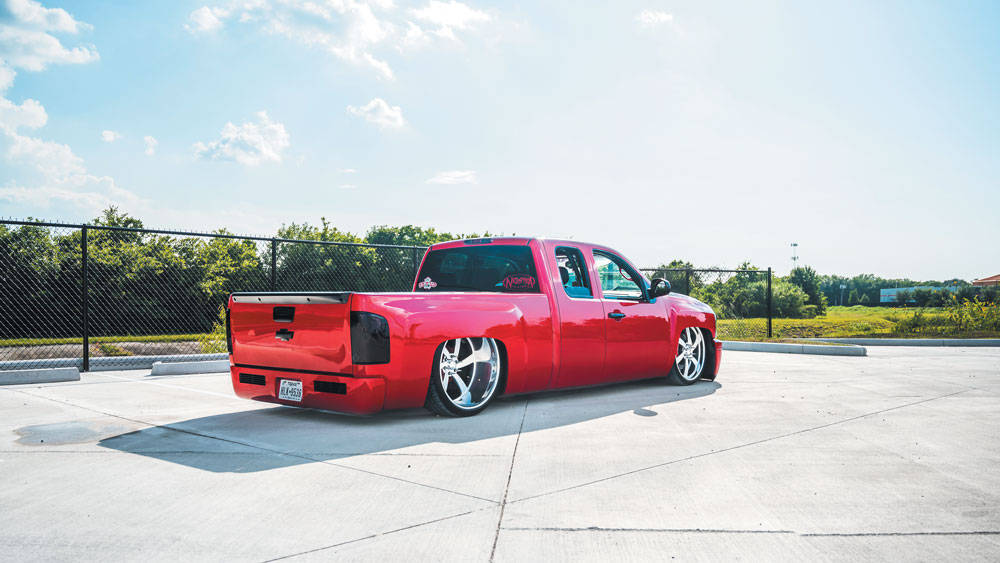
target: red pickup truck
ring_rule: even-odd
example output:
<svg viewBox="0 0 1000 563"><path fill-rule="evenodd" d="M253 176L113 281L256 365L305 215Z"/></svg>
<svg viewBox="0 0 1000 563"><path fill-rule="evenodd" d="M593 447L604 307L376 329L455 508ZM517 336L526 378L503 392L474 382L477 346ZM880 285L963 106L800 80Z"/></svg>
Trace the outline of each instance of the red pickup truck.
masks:
<svg viewBox="0 0 1000 563"><path fill-rule="evenodd" d="M484 238L437 243L426 250L411 293L236 293L230 296L227 312L227 336L233 388L239 397L287 405L354 413L423 406L440 415L465 416L481 412L496 396L662 376L673 384L684 385L715 377L721 361L721 342L717 341L715 316L710 307L691 297L670 293L669 283L661 279L647 280L631 262L609 247L576 242L527 238Z"/></svg>

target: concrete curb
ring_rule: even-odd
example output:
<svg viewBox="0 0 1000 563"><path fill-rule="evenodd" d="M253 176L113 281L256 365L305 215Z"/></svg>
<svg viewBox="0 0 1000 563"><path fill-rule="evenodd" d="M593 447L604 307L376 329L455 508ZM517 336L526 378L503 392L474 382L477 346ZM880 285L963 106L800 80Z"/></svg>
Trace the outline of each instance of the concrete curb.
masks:
<svg viewBox="0 0 1000 563"><path fill-rule="evenodd" d="M64 367L61 368L0 371L0 385L7 385L30 384L73 381L80 381L80 371L75 367Z"/></svg>
<svg viewBox="0 0 1000 563"><path fill-rule="evenodd" d="M855 345L845 346L829 346L810 344L778 343L765 342L723 341L723 350L759 352L841 356L866 356L867 352L864 347Z"/></svg>
<svg viewBox="0 0 1000 563"><path fill-rule="evenodd" d="M866 346L913 346L936 347L1000 347L1000 339L934 339L916 338L912 339L902 338L808 338L803 340L850 344Z"/></svg>
<svg viewBox="0 0 1000 563"><path fill-rule="evenodd" d="M228 354L224 353L209 354L140 356L126 356L92 357L90 361L90 371L150 369L155 362L184 362L218 360L228 360ZM39 359L8 361L0 362L0 371L21 369L27 364L33 369L74 367L82 370L82 358L56 358L54 359Z"/></svg>
<svg viewBox="0 0 1000 563"><path fill-rule="evenodd" d="M164 362L158 361L152 364L150 375L154 376L165 375L181 375L211 373L228 372L230 367L229 360L224 360L201 361L187 362Z"/></svg>

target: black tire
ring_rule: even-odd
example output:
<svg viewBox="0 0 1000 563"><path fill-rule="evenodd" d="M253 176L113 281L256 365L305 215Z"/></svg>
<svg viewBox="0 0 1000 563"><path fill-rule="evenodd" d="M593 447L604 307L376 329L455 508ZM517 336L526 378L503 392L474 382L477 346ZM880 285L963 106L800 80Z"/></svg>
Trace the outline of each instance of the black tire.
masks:
<svg viewBox="0 0 1000 563"><path fill-rule="evenodd" d="M678 346L674 361L668 374L667 379L670 384L684 386L693 384L704 376L713 359L714 353L709 353L708 339L702 329L694 327L688 327L682 330L678 340Z"/></svg>
<svg viewBox="0 0 1000 563"><path fill-rule="evenodd" d="M425 405L428 410L440 416L457 417L473 416L485 410L505 386L502 349L498 342L491 338L464 338L445 341L435 350L432 370ZM467 351L473 356L483 353L485 349L489 349L489 361L475 361L467 367L455 369L452 363L451 370L454 374L448 381L446 389L441 364L443 356L447 362L452 356L458 362L458 356ZM459 398L452 397L458 389L453 379L457 375L466 385L469 401L462 401L463 393Z"/></svg>

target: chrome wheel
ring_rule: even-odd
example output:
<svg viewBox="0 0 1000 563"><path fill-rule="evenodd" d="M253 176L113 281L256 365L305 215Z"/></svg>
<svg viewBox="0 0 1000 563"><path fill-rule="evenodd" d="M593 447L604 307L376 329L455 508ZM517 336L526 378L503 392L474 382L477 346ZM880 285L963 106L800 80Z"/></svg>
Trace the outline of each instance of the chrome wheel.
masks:
<svg viewBox="0 0 1000 563"><path fill-rule="evenodd" d="M706 344L701 330L689 327L684 329L679 339L677 355L675 361L677 373L685 382L692 382L700 377L705 364L706 352Z"/></svg>
<svg viewBox="0 0 1000 563"><path fill-rule="evenodd" d="M501 372L500 354L496 341L491 338L460 338L446 342L440 351L438 377L446 399L455 407L464 410L475 410L489 401L497 388Z"/></svg>

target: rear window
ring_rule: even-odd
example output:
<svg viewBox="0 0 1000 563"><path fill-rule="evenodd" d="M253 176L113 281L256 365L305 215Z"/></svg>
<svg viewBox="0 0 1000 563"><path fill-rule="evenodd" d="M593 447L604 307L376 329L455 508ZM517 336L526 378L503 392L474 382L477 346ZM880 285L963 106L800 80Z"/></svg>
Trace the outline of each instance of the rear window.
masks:
<svg viewBox="0 0 1000 563"><path fill-rule="evenodd" d="M498 245L492 244L434 250L428 253L417 279L417 291L468 291L522 293L536 293L540 291L531 249L525 245Z"/></svg>

